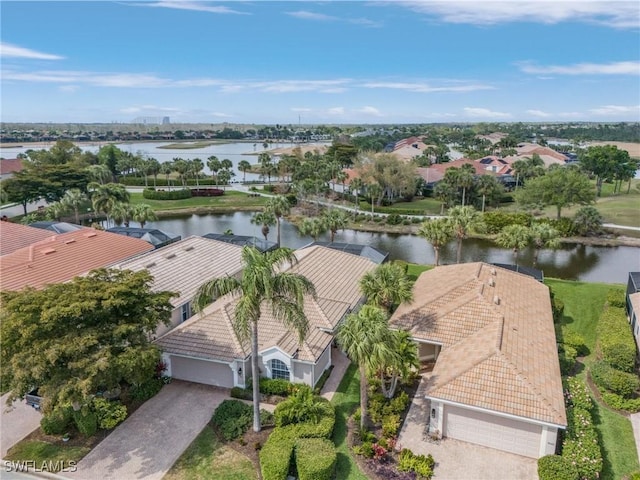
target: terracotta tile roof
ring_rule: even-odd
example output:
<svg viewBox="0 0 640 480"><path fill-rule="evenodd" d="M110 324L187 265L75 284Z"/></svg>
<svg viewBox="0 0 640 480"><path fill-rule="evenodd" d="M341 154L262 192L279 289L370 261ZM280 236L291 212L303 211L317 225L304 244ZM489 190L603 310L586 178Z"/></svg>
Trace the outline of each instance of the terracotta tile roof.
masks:
<svg viewBox="0 0 640 480"><path fill-rule="evenodd" d="M478 160L473 160L465 158L462 158L454 161L438 164L434 164L428 167L419 167L416 169L418 174L428 183L433 183L443 179L446 171L450 168L459 168L466 164L471 165L474 169L476 175L487 175L485 174L495 175L496 173L486 170L485 165L481 164Z"/></svg>
<svg viewBox="0 0 640 480"><path fill-rule="evenodd" d="M18 159L0 159L0 175L4 175L21 171L23 168L22 160Z"/></svg>
<svg viewBox="0 0 640 480"><path fill-rule="evenodd" d="M142 240L93 229L83 229L63 234L51 235L46 239L0 257L0 289L5 290L19 290L27 286L41 288L48 284L67 282L76 276L83 275L94 269L113 265L115 263L153 249L152 245Z"/></svg>
<svg viewBox="0 0 640 480"><path fill-rule="evenodd" d="M285 270L305 275L316 287L317 299L307 296L304 301L304 310L309 323L309 331L301 344L296 333L291 331L275 318L268 303L262 305L259 326L259 351L275 347L300 360L315 362L332 341L333 337L328 331L333 330L344 315L360 301L362 295L359 289L359 280L363 274L377 266L372 260L321 246L313 246L296 251L298 263ZM191 318L155 341L165 352L229 362L236 358L246 358L250 353L250 346L239 341L233 330L234 309L238 299L231 296L226 296L219 299Z"/></svg>
<svg viewBox="0 0 640 480"><path fill-rule="evenodd" d="M438 267L421 275L414 286L414 303L407 305L401 305L390 320L392 326L410 331L414 339L443 344L427 390L427 396L563 426L567 425L559 365L548 288L530 277L482 263L465 264Z"/></svg>
<svg viewBox="0 0 640 480"><path fill-rule="evenodd" d="M172 306L177 307L191 300L195 295L200 285L214 278L226 276L233 276L241 270L242 266L241 255L243 247L197 236L192 236L120 263L115 267L137 271L144 269L148 270L154 277L153 288L158 291L166 290L178 292L179 296L171 300Z"/></svg>
<svg viewBox="0 0 640 480"><path fill-rule="evenodd" d="M52 232L20 224L4 221L0 223L0 255L6 255L15 251L51 237L53 235Z"/></svg>

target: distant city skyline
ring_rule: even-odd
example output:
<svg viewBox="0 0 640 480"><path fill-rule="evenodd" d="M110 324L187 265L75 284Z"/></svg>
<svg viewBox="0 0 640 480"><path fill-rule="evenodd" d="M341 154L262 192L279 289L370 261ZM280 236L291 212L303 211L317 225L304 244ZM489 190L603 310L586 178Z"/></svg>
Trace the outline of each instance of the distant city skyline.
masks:
<svg viewBox="0 0 640 480"><path fill-rule="evenodd" d="M170 118L171 123L304 124L353 124L506 121L556 122L571 121L640 121L640 4L635 1L512 1L506 2L441 1L347 2L338 1L246 2L139 1L119 2L1 1L1 120L5 122L102 123L127 123L136 118Z"/></svg>

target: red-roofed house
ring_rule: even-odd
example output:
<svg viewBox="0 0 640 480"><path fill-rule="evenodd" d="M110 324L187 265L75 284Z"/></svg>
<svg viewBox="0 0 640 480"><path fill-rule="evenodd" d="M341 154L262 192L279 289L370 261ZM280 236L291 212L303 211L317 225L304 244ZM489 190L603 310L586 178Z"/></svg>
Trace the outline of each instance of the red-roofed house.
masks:
<svg viewBox="0 0 640 480"><path fill-rule="evenodd" d="M21 171L23 168L22 160L18 159L0 159L0 181L11 177L15 173Z"/></svg>
<svg viewBox="0 0 640 480"><path fill-rule="evenodd" d="M9 254L15 251L51 237L53 232L45 230L11 222L3 221L0 224L0 256Z"/></svg>

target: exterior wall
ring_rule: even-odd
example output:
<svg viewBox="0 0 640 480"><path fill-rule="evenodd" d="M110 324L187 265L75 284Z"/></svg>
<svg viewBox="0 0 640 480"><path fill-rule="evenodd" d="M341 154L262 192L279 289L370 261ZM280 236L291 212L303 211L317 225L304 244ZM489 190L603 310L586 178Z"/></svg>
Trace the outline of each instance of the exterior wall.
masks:
<svg viewBox="0 0 640 480"><path fill-rule="evenodd" d="M221 363L200 359L179 356L167 354L169 368L168 370L173 378L182 380L228 388L234 387L234 371L232 368L233 364Z"/></svg>
<svg viewBox="0 0 640 480"><path fill-rule="evenodd" d="M331 354L331 345L329 345L320 357L317 362L313 367L314 372L313 375L313 384L310 386L314 387L322 375L324 371L330 367L332 363Z"/></svg>
<svg viewBox="0 0 640 480"><path fill-rule="evenodd" d="M161 324L157 327L155 334L155 338L159 338L161 336L165 334L177 326L182 323L181 318L181 311L180 307L174 309L171 313L170 325L168 326Z"/></svg>
<svg viewBox="0 0 640 480"><path fill-rule="evenodd" d="M294 360L293 359L292 364L293 368L291 372L291 376L290 378L292 382L299 382L304 383L308 385L313 386L314 382L313 376L314 368L314 364L305 363Z"/></svg>

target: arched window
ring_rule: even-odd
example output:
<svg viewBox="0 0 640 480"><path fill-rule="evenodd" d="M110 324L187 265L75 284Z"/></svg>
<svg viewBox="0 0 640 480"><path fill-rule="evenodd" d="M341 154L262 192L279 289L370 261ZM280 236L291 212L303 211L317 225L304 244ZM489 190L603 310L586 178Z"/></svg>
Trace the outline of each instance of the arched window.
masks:
<svg viewBox="0 0 640 480"><path fill-rule="evenodd" d="M290 380L290 375L289 370L284 362L274 358L271 362L271 379L281 379Z"/></svg>

